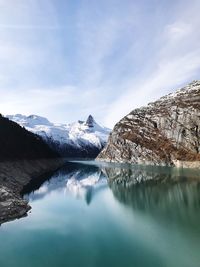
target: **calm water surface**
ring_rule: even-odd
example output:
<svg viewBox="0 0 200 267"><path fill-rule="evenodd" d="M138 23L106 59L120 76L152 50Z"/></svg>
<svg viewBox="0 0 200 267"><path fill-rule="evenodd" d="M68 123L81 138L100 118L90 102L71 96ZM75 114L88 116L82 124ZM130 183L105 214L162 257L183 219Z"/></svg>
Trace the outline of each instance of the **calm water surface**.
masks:
<svg viewBox="0 0 200 267"><path fill-rule="evenodd" d="M24 196L29 200L32 207L31 213L25 218L4 224L0 228L0 267L58 267L62 266L105 267L180 267L200 267L200 175L197 171L181 170L170 168L142 167L138 166L96 165L91 162L74 163L68 163L51 177L36 190Z"/></svg>

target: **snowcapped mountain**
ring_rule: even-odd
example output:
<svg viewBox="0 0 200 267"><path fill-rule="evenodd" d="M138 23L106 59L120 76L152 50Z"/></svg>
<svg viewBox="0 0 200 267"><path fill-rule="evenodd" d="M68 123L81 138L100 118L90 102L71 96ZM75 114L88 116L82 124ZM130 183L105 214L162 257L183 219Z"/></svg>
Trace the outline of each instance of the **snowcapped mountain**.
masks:
<svg viewBox="0 0 200 267"><path fill-rule="evenodd" d="M93 117L90 114L86 121L80 121L69 124L56 124L51 122L47 119L43 117L35 115L26 116L19 114L15 115L7 115L6 117L11 120L26 128L27 130L39 135L55 150L63 156L78 157L94 157L98 155L98 154L106 144L110 130L110 129L104 127L97 124Z"/></svg>

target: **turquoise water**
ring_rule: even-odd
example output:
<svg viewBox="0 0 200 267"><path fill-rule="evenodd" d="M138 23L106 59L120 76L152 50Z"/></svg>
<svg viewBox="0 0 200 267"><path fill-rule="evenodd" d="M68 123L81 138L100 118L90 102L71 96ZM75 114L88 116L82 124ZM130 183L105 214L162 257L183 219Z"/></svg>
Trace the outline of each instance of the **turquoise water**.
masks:
<svg viewBox="0 0 200 267"><path fill-rule="evenodd" d="M0 228L0 267L49 267L53 266L57 267L64 266L105 267L109 266L118 267L200 267L200 183L199 172L167 168L118 166L114 165L99 165L84 163L68 163L51 177L35 191L25 196L30 202L32 210L27 217L4 224Z"/></svg>

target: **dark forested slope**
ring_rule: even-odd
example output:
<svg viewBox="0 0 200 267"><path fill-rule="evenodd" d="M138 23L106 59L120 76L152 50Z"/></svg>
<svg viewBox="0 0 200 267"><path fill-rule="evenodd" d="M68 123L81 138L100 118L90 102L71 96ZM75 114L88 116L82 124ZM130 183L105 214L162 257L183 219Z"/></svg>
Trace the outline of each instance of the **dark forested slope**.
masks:
<svg viewBox="0 0 200 267"><path fill-rule="evenodd" d="M0 160L17 159L31 159L46 158L50 158L59 157L58 154L51 150L47 144L38 136L28 131L20 126L16 123L0 115Z"/></svg>

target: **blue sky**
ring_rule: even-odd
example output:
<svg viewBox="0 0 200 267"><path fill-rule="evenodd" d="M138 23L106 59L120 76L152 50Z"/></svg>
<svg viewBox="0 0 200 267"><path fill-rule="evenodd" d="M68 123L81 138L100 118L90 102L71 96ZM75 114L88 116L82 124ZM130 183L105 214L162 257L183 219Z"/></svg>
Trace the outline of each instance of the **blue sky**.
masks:
<svg viewBox="0 0 200 267"><path fill-rule="evenodd" d="M0 0L0 111L4 114L36 114L44 116L55 122L70 122L86 118L90 113L102 124L111 127L120 119L134 108L145 105L161 96L170 92L195 79L199 79L200 61L200 20L199 15L200 1L196 0L77 0Z"/></svg>

